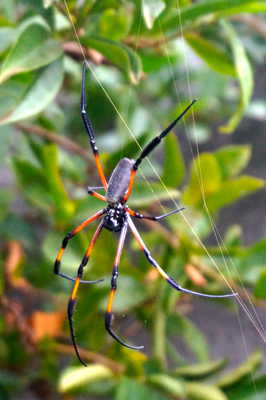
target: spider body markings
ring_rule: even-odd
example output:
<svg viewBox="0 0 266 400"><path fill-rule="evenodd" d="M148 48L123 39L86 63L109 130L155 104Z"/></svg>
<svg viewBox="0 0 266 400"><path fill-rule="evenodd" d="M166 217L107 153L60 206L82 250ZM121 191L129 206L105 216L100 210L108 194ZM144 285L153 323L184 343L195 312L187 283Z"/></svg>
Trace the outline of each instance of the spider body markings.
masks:
<svg viewBox="0 0 266 400"><path fill-rule="evenodd" d="M103 228L107 229L113 232L120 232L117 249L113 266L111 281L111 285L105 317L105 327L109 334L117 341L124 346L133 349L140 350L144 346L133 346L123 341L112 329L112 321L113 315L112 308L115 295L117 288L119 272L119 264L127 233L129 229L132 233L148 261L173 288L182 292L209 298L223 298L235 296L238 293L232 293L221 295L212 295L196 292L182 287L172 278L166 273L152 256L142 239L131 217L141 219L148 219L157 221L183 210L183 208L173 210L165 214L158 216L143 215L136 211L130 209L126 203L132 191L135 176L139 166L143 159L153 151L191 107L195 101L194 99L179 116L163 131L146 145L137 159L122 158L114 169L108 182L105 177L98 150L92 126L86 111L87 106L86 101L86 62L83 65L82 84L81 103L81 114L85 128L89 137L90 144L95 160L102 187L88 187L88 194L101 200L107 202L107 207L102 209L84 221L65 236L60 249L55 260L54 269L55 274L74 282L73 288L71 294L68 304L68 317L72 342L77 356L80 362L86 366L86 364L80 356L74 333L73 320L73 314L80 283L89 284L97 283L103 280L86 281L82 279L84 269L89 261L91 253L98 238ZM69 241L83 229L94 221L100 219L100 222L92 238L80 264L75 278L61 272L61 260ZM105 188L105 197L95 190Z"/></svg>

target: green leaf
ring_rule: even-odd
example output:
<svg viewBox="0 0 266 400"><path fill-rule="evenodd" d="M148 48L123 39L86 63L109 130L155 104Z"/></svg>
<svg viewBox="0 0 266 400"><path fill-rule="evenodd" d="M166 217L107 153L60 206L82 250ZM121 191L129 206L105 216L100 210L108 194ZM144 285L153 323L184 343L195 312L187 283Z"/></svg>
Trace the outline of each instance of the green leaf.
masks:
<svg viewBox="0 0 266 400"><path fill-rule="evenodd" d="M183 25L190 22L194 21L202 17L220 14L225 13L226 15L230 15L234 13L247 12L256 12L262 12L266 10L265 0L236 0L232 1L224 0L203 0L203 1L191 4L188 6L180 9L180 19ZM162 22L161 25L165 30L165 28L172 29L176 29L177 25L177 15L174 15ZM159 22L156 27L159 29Z"/></svg>
<svg viewBox="0 0 266 400"><path fill-rule="evenodd" d="M232 133L235 129L242 118L245 111L250 101L253 89L253 74L252 69L243 45L232 25L225 21L222 21L222 25L229 41L233 53L234 61L240 87L240 101L236 111L230 119L227 124L220 127L220 131L223 133Z"/></svg>
<svg viewBox="0 0 266 400"><path fill-rule="evenodd" d="M0 108L0 125L6 124L32 117L45 109L48 104L52 101L58 92L62 83L63 77L63 68L62 59L58 59L49 65L36 73L35 79L31 79L31 82L26 91L22 85L21 89L18 85L17 89L18 93L14 92L15 86L15 81L13 86L11 86L9 81L4 85L0 85L0 97L6 97L10 95L11 99L12 110L7 111L4 104L2 111ZM12 102L13 97L13 104Z"/></svg>
<svg viewBox="0 0 266 400"><path fill-rule="evenodd" d="M179 144L178 140L175 135L167 135L164 140L164 159L162 179L166 186L175 188L181 184L183 180L185 172L185 166L181 150Z"/></svg>
<svg viewBox="0 0 266 400"><path fill-rule="evenodd" d="M241 172L247 165L250 159L251 155L251 149L249 145L233 145L227 146L222 148L214 153L215 156L219 164L223 179L226 179L235 176Z"/></svg>
<svg viewBox="0 0 266 400"><path fill-rule="evenodd" d="M218 381L217 385L222 388L227 388L229 387L237 384L245 378L254 373L258 368L261 364L263 360L263 355L261 351L256 351L243 363L238 367L234 370L225 375Z"/></svg>
<svg viewBox="0 0 266 400"><path fill-rule="evenodd" d="M246 382L241 383L241 385L236 385L225 390L229 400L265 400L266 396L266 375L262 376L257 379L251 379Z"/></svg>
<svg viewBox="0 0 266 400"><path fill-rule="evenodd" d="M116 394L114 399L117 400L137 400L135 399L142 400L167 400L168 398L159 393L145 385L135 380L127 378L123 378L119 384L118 385Z"/></svg>
<svg viewBox="0 0 266 400"><path fill-rule="evenodd" d="M198 55L201 58L214 70L220 73L229 75L236 76L235 66L232 60L225 51L218 47L215 43L205 39L197 34L189 33L190 34L185 34L185 38L188 43Z"/></svg>
<svg viewBox="0 0 266 400"><path fill-rule="evenodd" d="M245 272L245 278L251 283L255 284L261 271L265 269L266 251L266 239L263 239L250 247L245 253L241 261L241 269L244 274Z"/></svg>
<svg viewBox="0 0 266 400"><path fill-rule="evenodd" d="M53 196L53 199L55 207L54 211L55 213L55 218L59 221L63 221L67 219L72 216L75 210L74 204L69 198L64 186L59 170L57 151L57 147L53 144L43 146L43 159L44 169L51 196Z"/></svg>
<svg viewBox="0 0 266 400"><path fill-rule="evenodd" d="M186 385L186 389L188 397L191 400L227 400L227 396L218 388L212 385L203 384L199 383L187 383Z"/></svg>
<svg viewBox="0 0 266 400"><path fill-rule="evenodd" d="M212 361L198 364L186 365L186 366L175 369L174 373L183 377L190 379L200 379L205 378L215 373L224 367L227 361L224 359L223 359L216 361Z"/></svg>
<svg viewBox="0 0 266 400"><path fill-rule="evenodd" d="M165 189L160 183L148 183L145 181L140 182L135 182L132 194L129 200L130 206L135 207L143 207L147 206L156 201L160 201L179 198L180 194L177 190L170 188Z"/></svg>
<svg viewBox="0 0 266 400"><path fill-rule="evenodd" d="M61 393L65 393L84 385L102 380L109 379L113 378L113 372L107 367L100 364L95 364L89 365L85 368L83 366L67 368L62 374L59 380L58 387L58 391Z"/></svg>
<svg viewBox="0 0 266 400"><path fill-rule="evenodd" d="M208 352L208 346L206 341L203 335L195 326L192 322L180 314L175 313L171 315L167 320L167 331L169 335L180 335L183 339L188 347L193 351L198 360L203 362L208 361L209 357Z"/></svg>
<svg viewBox="0 0 266 400"><path fill-rule="evenodd" d="M4 52L8 47L12 44L16 37L16 31L14 28L8 27L0 27L0 53Z"/></svg>
<svg viewBox="0 0 266 400"><path fill-rule="evenodd" d="M182 398L186 396L185 387L183 381L177 379L167 375L163 374L153 374L148 376L148 382L151 383L163 391L174 397Z"/></svg>
<svg viewBox="0 0 266 400"><path fill-rule="evenodd" d="M132 20L131 13L122 8L118 9L112 8L108 8L101 13L100 18L95 30L100 36L105 37L109 39L116 40L121 40L128 34Z"/></svg>
<svg viewBox="0 0 266 400"><path fill-rule="evenodd" d="M182 200L185 204L192 205L198 205L200 202L204 192L204 196L208 198L211 195L219 190L221 183L221 173L219 165L214 155L207 153L203 153L194 160L192 164L189 182L184 191L182 196Z"/></svg>
<svg viewBox="0 0 266 400"><path fill-rule="evenodd" d="M19 35L15 44L8 54L2 65L0 73L0 83L1 83L9 78L13 75L33 70L49 64L61 56L62 52L62 48L57 41L49 38L49 31L45 23L37 23L37 19L32 19L32 23L26 25L24 30Z"/></svg>
<svg viewBox="0 0 266 400"><path fill-rule="evenodd" d="M45 176L41 170L32 164L27 161L14 158L13 161L13 166L19 183L23 189L25 196L32 202L44 210L49 211L52 204L52 200L49 191L49 187Z"/></svg>
<svg viewBox="0 0 266 400"><path fill-rule="evenodd" d="M142 10L143 18L148 29L152 29L155 20L161 13L164 9L165 5L164 1L160 0L142 0Z"/></svg>
<svg viewBox="0 0 266 400"><path fill-rule="evenodd" d="M145 301L149 296L149 292L144 284L143 284L133 277L120 275L119 278L119 290L118 290L114 301L113 308L114 312L121 313L125 312L139 305ZM102 283L101 288L110 289L110 284L107 280ZM100 307L104 312L106 308L107 298L102 301Z"/></svg>
<svg viewBox="0 0 266 400"><path fill-rule="evenodd" d="M91 36L83 39L83 43L86 45L95 49L101 53L110 61L115 65L116 65L124 72L131 82L131 83L136 84L140 81L142 72L142 67L141 60L136 52L127 46L125 44L101 37L95 36Z"/></svg>
<svg viewBox="0 0 266 400"><path fill-rule="evenodd" d="M208 207L213 213L223 207L227 206L235 202L242 197L247 196L247 195L264 187L265 185L264 181L260 179L249 176L242 176L237 178L226 181L220 185L220 188L215 193L208 197L207 202Z"/></svg>
<svg viewBox="0 0 266 400"><path fill-rule="evenodd" d="M260 274L258 280L257 280L254 293L257 298L266 299L266 268L260 272Z"/></svg>

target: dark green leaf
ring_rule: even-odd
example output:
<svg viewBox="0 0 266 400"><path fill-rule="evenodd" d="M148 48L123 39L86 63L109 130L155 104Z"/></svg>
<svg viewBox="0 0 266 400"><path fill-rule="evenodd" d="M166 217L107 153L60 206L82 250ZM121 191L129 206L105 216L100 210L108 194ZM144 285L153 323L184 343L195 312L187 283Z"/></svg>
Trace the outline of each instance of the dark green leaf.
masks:
<svg viewBox="0 0 266 400"><path fill-rule="evenodd" d="M115 396L115 400L137 400L135 399L142 400L167 400L168 398L157 392L151 388L135 380L127 378L123 378L119 384L118 383L117 391Z"/></svg>
<svg viewBox="0 0 266 400"><path fill-rule="evenodd" d="M84 44L85 44L95 49L101 53L110 61L115 65L117 65L121 70L125 72L130 81L134 84L138 83L141 77L142 69L141 61L139 57L136 52L127 46L125 44L101 37L91 36L83 40Z"/></svg>
<svg viewBox="0 0 266 400"><path fill-rule="evenodd" d="M261 271L258 279L256 283L255 289L254 293L257 298L266 299L266 267L265 269Z"/></svg>
<svg viewBox="0 0 266 400"><path fill-rule="evenodd" d="M186 343L186 344L193 352L199 361L205 362L209 359L208 352L208 348L207 343L203 335L195 326L190 320L180 314L173 314L168 318L167 323L167 330L169 335L180 335Z"/></svg>
<svg viewBox="0 0 266 400"><path fill-rule="evenodd" d="M266 396L266 375L262 376L257 379L251 379L246 382L241 383L241 385L236 385L232 387L225 391L229 400L265 400Z"/></svg>

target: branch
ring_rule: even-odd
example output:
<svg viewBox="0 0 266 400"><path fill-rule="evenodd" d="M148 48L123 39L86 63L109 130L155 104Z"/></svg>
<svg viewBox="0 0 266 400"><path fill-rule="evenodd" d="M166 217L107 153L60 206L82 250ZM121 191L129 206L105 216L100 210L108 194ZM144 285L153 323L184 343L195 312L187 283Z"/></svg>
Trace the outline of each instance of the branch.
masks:
<svg viewBox="0 0 266 400"><path fill-rule="evenodd" d="M16 126L18 129L30 134L36 135L43 138L47 139L57 144L64 149L70 152L75 153L79 155L87 161L91 161L91 157L88 154L88 152L71 140L54 132L48 130L40 127L36 125L30 125L22 123L17 123Z"/></svg>

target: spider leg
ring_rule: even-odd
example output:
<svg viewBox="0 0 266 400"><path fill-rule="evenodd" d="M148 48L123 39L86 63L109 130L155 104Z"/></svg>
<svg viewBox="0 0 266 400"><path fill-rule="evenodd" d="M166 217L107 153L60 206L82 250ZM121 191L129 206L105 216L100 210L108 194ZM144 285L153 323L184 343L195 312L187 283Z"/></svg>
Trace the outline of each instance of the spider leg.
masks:
<svg viewBox="0 0 266 400"><path fill-rule="evenodd" d="M54 266L54 272L55 274L60 276L71 281L75 281L75 279L68 275L60 271L62 257L70 239L71 239L84 228L88 225L95 220L99 218L104 214L105 214L105 209L102 209L92 216L84 221L70 232L66 235L62 242L62 245L57 255ZM98 283L99 281L100 280L92 281L88 281L80 280L80 283Z"/></svg>
<svg viewBox="0 0 266 400"><path fill-rule="evenodd" d="M133 186L135 176L137 172L138 168L140 164L143 160L145 158L159 145L161 141L173 128L183 117L186 114L196 101L197 100L193 100L176 119L164 130L157 136L153 139L145 146L140 155L137 159L133 165L131 172L130 180L128 189L126 194L124 197L124 202L126 202L131 194Z"/></svg>
<svg viewBox="0 0 266 400"><path fill-rule="evenodd" d="M114 262L111 281L111 290L109 296L106 314L105 315L105 327L109 334L118 342L122 345L128 348L133 349L139 350L143 348L143 346L136 346L125 343L121 338L119 338L112 328L112 321L113 317L112 308L114 298L117 287L117 281L119 273L118 267L120 262L121 255L124 244L128 226L126 222L121 231L117 250Z"/></svg>
<svg viewBox="0 0 266 400"><path fill-rule="evenodd" d="M105 188L103 187L88 187L88 194L93 197L95 197L101 200L106 202L106 198L102 195L96 192L95 190Z"/></svg>
<svg viewBox="0 0 266 400"><path fill-rule="evenodd" d="M222 298L233 297L238 295L237 293L233 293L221 295L211 295L194 291L181 287L178 283L174 281L174 279L169 276L152 257L149 250L148 249L145 245L142 239L133 222L129 216L127 216L129 226L142 251L143 251L147 259L152 266L155 267L162 277L173 287L177 290L182 292L191 294L203 297L212 298Z"/></svg>
<svg viewBox="0 0 266 400"><path fill-rule="evenodd" d="M84 125L86 130L88 134L90 143L95 160L99 176L102 183L105 189L107 189L107 182L104 173L102 165L100 159L98 149L96 145L95 135L94 134L91 122L89 118L87 113L86 86L86 73L87 71L86 62L83 63L82 82L81 105L81 114Z"/></svg>
<svg viewBox="0 0 266 400"><path fill-rule="evenodd" d="M176 209L169 212L161 215L159 216L154 216L144 215L136 211L132 210L128 208L127 210L130 215L136 218L141 219L146 219L151 220L158 221L176 213L177 213L185 209L185 207L181 207L183 208Z"/></svg>
<svg viewBox="0 0 266 400"><path fill-rule="evenodd" d="M92 238L78 269L77 275L71 294L68 304L68 311L67 309L71 336L72 343L79 361L85 366L87 366L85 362L82 359L79 353L78 347L76 342L73 323L73 315L76 302L79 285L82 281L81 279L83 275L84 268L87 264L89 260L92 251L95 245L97 239L103 227L103 220L98 226Z"/></svg>

